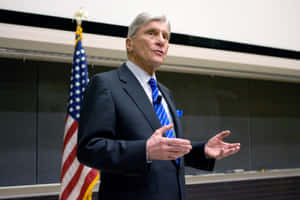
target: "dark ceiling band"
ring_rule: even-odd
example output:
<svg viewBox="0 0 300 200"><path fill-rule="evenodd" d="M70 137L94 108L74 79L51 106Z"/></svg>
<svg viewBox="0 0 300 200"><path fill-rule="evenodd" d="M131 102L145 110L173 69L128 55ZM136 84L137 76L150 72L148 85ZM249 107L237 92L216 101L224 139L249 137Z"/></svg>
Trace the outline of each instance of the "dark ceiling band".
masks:
<svg viewBox="0 0 300 200"><path fill-rule="evenodd" d="M295 59L299 59L300 55L299 51L281 49L248 44L234 42L214 39L207 38L175 33L172 33L170 43L191 46L200 47L238 52L279 57ZM76 31L76 22L66 18L58 17L36 14L13 11L8 10L0 9L0 22L5 23L22 25L46 28L56 29L70 31ZM124 26L93 22L89 21L85 21L82 25L84 32L89 33L96 34L126 38L128 28Z"/></svg>

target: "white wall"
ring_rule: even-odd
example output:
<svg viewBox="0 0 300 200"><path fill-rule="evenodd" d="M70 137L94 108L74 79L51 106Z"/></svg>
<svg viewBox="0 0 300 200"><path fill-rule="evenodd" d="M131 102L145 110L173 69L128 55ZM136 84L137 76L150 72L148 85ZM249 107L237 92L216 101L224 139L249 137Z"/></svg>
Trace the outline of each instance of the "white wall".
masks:
<svg viewBox="0 0 300 200"><path fill-rule="evenodd" d="M128 26L128 25L137 14L143 11L154 13L164 13L169 17L172 23L172 32L180 33L198 36L258 45L300 51L300 0L197 0L187 0L183 1L169 0L153 0L149 1L135 0L128 1L122 0L93 1L89 0L53 0L49 1L35 0L0 0L0 8L5 9L43 14L53 16L59 16L67 18L72 18L75 11L83 7L89 12L89 21L101 22Z"/></svg>

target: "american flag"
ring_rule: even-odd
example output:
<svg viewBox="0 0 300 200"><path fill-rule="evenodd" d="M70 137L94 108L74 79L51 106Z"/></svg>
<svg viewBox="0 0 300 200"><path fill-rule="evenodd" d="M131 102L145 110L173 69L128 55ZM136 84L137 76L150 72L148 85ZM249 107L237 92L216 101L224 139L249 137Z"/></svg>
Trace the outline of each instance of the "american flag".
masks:
<svg viewBox="0 0 300 200"><path fill-rule="evenodd" d="M70 90L68 102L64 135L63 153L62 157L61 182L61 187L60 200L82 200L91 199L92 193L93 188L99 178L99 172L96 170L83 165L78 162L76 155L77 147L77 143L78 121L79 123L81 105L84 91L87 85L89 80L88 76L87 63L85 51L82 45L82 28L78 26L76 33L76 41L70 80Z"/></svg>

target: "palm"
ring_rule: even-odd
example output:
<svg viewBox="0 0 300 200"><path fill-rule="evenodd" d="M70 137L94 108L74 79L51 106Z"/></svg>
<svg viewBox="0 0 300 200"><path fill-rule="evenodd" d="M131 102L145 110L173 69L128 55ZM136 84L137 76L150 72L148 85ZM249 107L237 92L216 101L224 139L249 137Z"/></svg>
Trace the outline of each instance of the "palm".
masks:
<svg viewBox="0 0 300 200"><path fill-rule="evenodd" d="M225 157L233 154L239 151L240 147L240 143L236 143L232 144L223 142L223 138L226 137L230 134L230 131L223 131L210 139L206 144L205 148L205 152L207 155L209 157L217 159L221 159Z"/></svg>

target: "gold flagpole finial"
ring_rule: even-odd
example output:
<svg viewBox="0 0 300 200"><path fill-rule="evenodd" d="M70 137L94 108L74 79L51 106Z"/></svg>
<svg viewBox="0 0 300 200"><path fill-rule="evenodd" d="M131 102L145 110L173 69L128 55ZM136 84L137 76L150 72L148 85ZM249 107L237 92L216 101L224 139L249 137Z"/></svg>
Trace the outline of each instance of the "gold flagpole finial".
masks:
<svg viewBox="0 0 300 200"><path fill-rule="evenodd" d="M83 18L87 19L88 18L88 14L86 10L85 11L82 7L76 12L75 12L74 16L75 20L76 18L77 26L81 26Z"/></svg>

